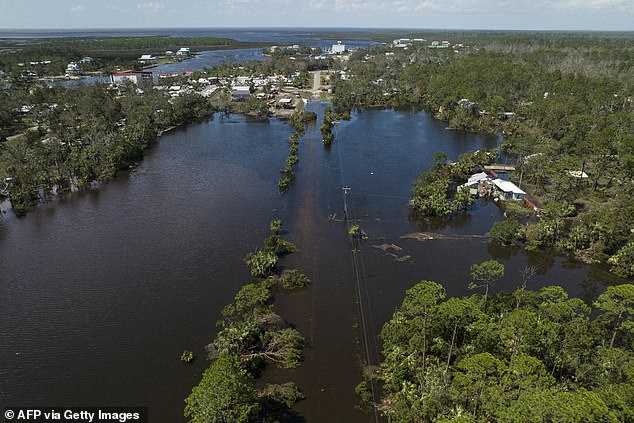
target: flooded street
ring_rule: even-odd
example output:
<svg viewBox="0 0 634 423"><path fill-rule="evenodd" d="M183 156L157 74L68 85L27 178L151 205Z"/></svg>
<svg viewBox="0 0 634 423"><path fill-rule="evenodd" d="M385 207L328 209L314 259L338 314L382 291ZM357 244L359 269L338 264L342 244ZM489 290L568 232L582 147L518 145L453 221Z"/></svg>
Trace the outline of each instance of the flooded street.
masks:
<svg viewBox="0 0 634 423"><path fill-rule="evenodd" d="M299 163L288 193L280 195L276 184L288 150L289 125L276 120L256 121L240 116L215 115L211 120L165 134L135 170L96 190L78 194L43 205L20 220L9 212L0 218L0 406L71 404L77 406L148 406L151 421L182 422L183 401L207 365L204 348L215 336L220 311L250 278L242 257L261 244L272 218L281 217L289 238L301 251L282 260L280 266L296 268L311 277L312 287L276 298L276 312L296 326L308 340L303 366L294 370L267 370L264 378L295 381L308 397L294 408L307 421L370 422L371 415L356 408L355 388L367 355L364 339L372 357L379 351L378 333L411 286L424 278L443 284L449 295L466 295L470 265L494 257L506 265L506 274L492 290L514 290L519 284L519 271L528 265L538 266L538 274L528 283L531 289L553 284L562 285L569 293L590 301L613 279L600 268L573 263L566 258L491 247L484 236L501 214L496 205L480 203L467 214L443 224L421 222L411 217L407 203L413 181L420 172L428 169L433 152L444 151L450 160L467 151L496 146L496 138L447 131L444 124L421 112L366 111L335 125L336 138L330 150L323 147L318 123L308 125L299 147ZM343 186L351 187L348 197L349 216L368 234L359 251L353 254L343 217ZM199 359L191 366L178 360L184 349L192 350ZM439 233L447 236L421 240L409 235L416 232ZM306 107L322 115L325 104L313 102Z"/></svg>

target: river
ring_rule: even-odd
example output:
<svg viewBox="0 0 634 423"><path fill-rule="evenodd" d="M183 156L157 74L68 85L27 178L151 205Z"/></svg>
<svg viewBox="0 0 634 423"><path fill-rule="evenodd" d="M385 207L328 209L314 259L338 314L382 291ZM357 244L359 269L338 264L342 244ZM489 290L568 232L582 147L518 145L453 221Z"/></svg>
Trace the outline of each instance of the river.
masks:
<svg viewBox="0 0 634 423"><path fill-rule="evenodd" d="M444 130L445 125L422 112L385 111L354 113L351 121L337 124L335 142L329 150L322 146L318 124L309 125L300 145L296 179L287 194L279 194L276 182L288 151L289 126L277 120L264 121L218 114L208 121L164 134L135 170L96 190L75 194L41 206L20 220L8 212L0 218L0 406L64 405L83 406L148 406L152 421L182 422L183 401L206 366L204 346L214 338L219 311L250 278L242 257L261 244L272 218L282 217L289 238L302 251L283 259L282 266L298 268L314 281L310 288L276 298L276 311L298 327L309 342L302 367L294 370L268 370L265 379L296 381L308 398L297 405L298 420L368 422L370 415L355 408L354 386L361 380L361 364L368 354L371 362L378 360L378 333L410 286L424 278L442 283L450 296L467 294L468 266L493 257L506 264L506 274L495 289L512 290L517 286L518 271L528 264L540 266L528 288L559 283L572 294L591 301L612 279L601 268L577 264L565 258L490 248L484 239L463 236L484 234L501 213L494 204L481 204L445 225L423 223L411 217L406 203L416 174L428 168L432 153L443 150L451 160L465 151L495 146L496 138ZM349 217L356 219L369 237L358 252L351 251L344 222L328 218L343 213L343 186L349 186ZM416 231L433 231L452 236L448 239L418 240L401 238ZM179 362L184 349L193 350L198 358L191 366ZM322 115L324 104L312 101L307 107ZM403 250L373 248L382 244L394 244ZM360 271L355 281L354 262Z"/></svg>

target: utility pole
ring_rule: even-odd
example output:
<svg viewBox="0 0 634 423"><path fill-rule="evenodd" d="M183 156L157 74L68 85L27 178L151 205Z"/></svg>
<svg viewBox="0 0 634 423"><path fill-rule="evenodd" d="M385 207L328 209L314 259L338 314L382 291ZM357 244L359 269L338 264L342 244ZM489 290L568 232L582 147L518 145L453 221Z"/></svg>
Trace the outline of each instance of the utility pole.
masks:
<svg viewBox="0 0 634 423"><path fill-rule="evenodd" d="M344 187L342 187L342 189L344 193L344 219L348 220L347 219L348 215L347 201L347 197L348 193L351 189L350 187L346 186Z"/></svg>

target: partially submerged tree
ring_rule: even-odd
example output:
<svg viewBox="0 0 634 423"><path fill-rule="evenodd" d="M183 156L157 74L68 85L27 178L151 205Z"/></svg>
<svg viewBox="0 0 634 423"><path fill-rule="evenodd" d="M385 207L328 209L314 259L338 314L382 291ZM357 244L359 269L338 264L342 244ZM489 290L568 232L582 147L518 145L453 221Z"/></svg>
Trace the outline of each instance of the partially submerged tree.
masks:
<svg viewBox="0 0 634 423"><path fill-rule="evenodd" d="M274 252L256 249L254 253L250 253L246 256L245 261L250 270L252 276L258 278L263 278L271 274L277 265L278 261L278 257Z"/></svg>
<svg viewBox="0 0 634 423"><path fill-rule="evenodd" d="M200 382L186 399L185 416L190 418L189 423L213 423L248 422L250 417L259 409L253 382L245 370L241 368L238 357L221 355L212 365L206 369Z"/></svg>

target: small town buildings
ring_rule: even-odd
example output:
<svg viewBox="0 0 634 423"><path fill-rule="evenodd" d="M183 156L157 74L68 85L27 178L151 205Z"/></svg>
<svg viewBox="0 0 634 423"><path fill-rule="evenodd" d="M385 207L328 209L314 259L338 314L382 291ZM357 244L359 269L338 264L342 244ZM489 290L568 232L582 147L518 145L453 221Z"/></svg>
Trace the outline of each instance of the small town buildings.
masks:
<svg viewBox="0 0 634 423"><path fill-rule="evenodd" d="M526 193L518 187L512 182L503 180L498 178L492 181L495 186L499 192L499 197L503 200L514 200L518 201L523 199Z"/></svg>
<svg viewBox="0 0 634 423"><path fill-rule="evenodd" d="M126 72L116 73L111 75L111 82L114 84L120 84L124 83L128 81L132 82L138 86L143 83L149 83L150 85L154 85L158 83L158 76L153 75L153 72L147 71L128 71Z"/></svg>

